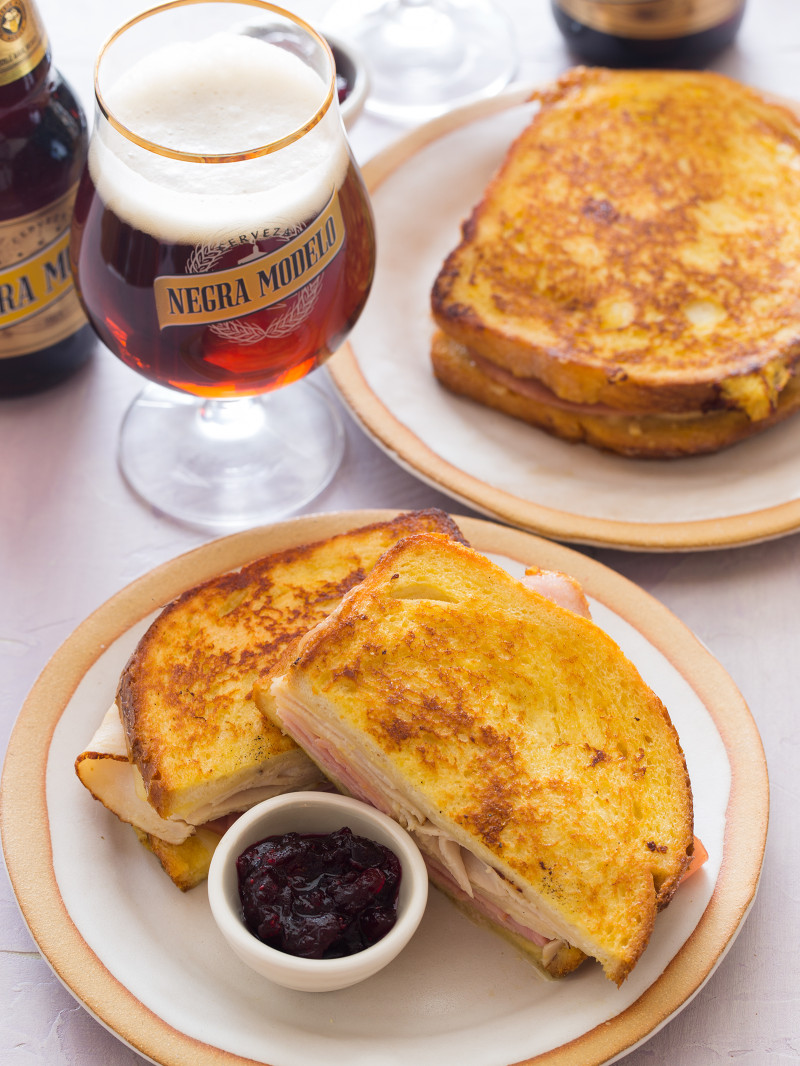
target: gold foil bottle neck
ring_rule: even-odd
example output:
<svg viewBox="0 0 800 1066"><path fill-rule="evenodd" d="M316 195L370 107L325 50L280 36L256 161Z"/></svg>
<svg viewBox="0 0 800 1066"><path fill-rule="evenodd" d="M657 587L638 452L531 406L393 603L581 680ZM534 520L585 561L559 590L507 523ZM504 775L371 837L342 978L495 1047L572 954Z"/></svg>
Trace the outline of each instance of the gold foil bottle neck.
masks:
<svg viewBox="0 0 800 1066"><path fill-rule="evenodd" d="M47 35L41 18L32 0L0 0L0 86L6 85L18 80L33 71L46 55L48 47Z"/></svg>

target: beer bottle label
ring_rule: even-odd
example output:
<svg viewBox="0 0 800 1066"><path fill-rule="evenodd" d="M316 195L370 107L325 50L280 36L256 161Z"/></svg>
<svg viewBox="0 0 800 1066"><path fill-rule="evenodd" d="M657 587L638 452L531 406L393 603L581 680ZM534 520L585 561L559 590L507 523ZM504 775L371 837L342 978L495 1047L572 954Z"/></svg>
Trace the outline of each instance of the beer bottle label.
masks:
<svg viewBox="0 0 800 1066"><path fill-rule="evenodd" d="M590 29L629 39L669 40L712 29L739 12L744 0L650 0L624 0L614 3L595 0L557 0L564 13Z"/></svg>
<svg viewBox="0 0 800 1066"><path fill-rule="evenodd" d="M47 52L48 42L44 27L33 4L28 0L0 0L0 86L8 84L21 78L31 72L41 61Z"/></svg>
<svg viewBox="0 0 800 1066"><path fill-rule="evenodd" d="M77 189L75 185L70 191L44 208L20 217L0 223L0 358L15 357L48 347L72 335L86 320L75 292L68 253L72 209Z"/></svg>
<svg viewBox="0 0 800 1066"><path fill-rule="evenodd" d="M216 331L239 344L253 344L272 336L286 334L299 325L311 312L326 268L344 246L344 226L338 197L335 193L322 212L307 226L295 230L274 232L269 227L242 234L222 243L196 246L188 258L185 275L160 275L154 282L155 301L160 330L175 325L213 324ZM234 248L249 243L255 248L253 254L229 269L213 270L214 265ZM279 304L283 306L280 314L267 326L235 321ZM258 251L258 241L275 237L284 243L266 254Z"/></svg>

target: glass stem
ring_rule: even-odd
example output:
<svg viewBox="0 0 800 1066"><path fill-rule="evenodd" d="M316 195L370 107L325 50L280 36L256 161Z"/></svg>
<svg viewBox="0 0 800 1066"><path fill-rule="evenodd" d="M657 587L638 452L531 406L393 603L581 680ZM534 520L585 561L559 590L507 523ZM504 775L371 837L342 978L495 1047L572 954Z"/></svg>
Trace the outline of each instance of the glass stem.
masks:
<svg viewBox="0 0 800 1066"><path fill-rule="evenodd" d="M221 441L239 441L247 438L260 431L267 421L266 409L263 400L259 402L256 397L245 396L228 399L211 398L205 399L198 409L197 416L200 433L205 437Z"/></svg>

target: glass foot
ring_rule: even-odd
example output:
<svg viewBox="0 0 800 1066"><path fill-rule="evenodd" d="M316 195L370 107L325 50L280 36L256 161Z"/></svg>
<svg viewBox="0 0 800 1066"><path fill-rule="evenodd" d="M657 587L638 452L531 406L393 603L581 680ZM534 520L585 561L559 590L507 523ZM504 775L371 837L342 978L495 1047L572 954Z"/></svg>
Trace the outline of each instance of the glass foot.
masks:
<svg viewBox="0 0 800 1066"><path fill-rule="evenodd" d="M423 122L454 108L498 93L514 78L518 61L513 28L506 15L487 0L338 0L324 18L324 26L350 40L359 50L369 71L370 89L365 108L372 113L400 122Z"/></svg>
<svg viewBox="0 0 800 1066"><path fill-rule="evenodd" d="M332 401L314 384L303 380L276 392L252 397L212 400L183 395L154 385L147 387L130 407L122 423L118 457L120 468L131 489L160 513L191 527L219 532L230 532L273 521L303 507L328 485L342 460L345 431Z"/></svg>

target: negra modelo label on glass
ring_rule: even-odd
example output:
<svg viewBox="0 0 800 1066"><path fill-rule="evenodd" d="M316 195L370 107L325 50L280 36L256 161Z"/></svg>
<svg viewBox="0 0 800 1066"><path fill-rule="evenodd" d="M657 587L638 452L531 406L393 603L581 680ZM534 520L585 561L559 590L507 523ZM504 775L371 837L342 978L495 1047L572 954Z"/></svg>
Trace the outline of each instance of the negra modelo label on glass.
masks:
<svg viewBox="0 0 800 1066"><path fill-rule="evenodd" d="M26 0L0 0L0 85L8 84L23 77L36 67L45 55L47 48L47 38L42 24L34 7Z"/></svg>
<svg viewBox="0 0 800 1066"><path fill-rule="evenodd" d="M160 330L172 325L214 324L228 322L281 303L305 287L321 274L342 248L344 237L344 226L338 197L334 196L320 215L308 226L274 251L249 257L231 268L217 271L194 272L204 262L210 265L228 250L228 246L198 246L187 264L188 274L158 277L153 284ZM262 234L257 232L251 235L254 244ZM244 333L240 339L247 344Z"/></svg>
<svg viewBox="0 0 800 1066"><path fill-rule="evenodd" d="M0 358L13 357L45 348L71 335L86 321L76 295L68 255L71 216L76 190L74 186L70 191L56 201L33 213L0 223Z"/></svg>
<svg viewBox="0 0 800 1066"><path fill-rule="evenodd" d="M557 0L565 14L592 29L618 36L642 39L667 39L700 32L716 26L734 15L741 9L743 0Z"/></svg>

